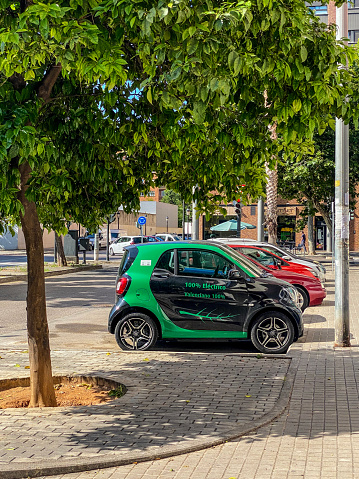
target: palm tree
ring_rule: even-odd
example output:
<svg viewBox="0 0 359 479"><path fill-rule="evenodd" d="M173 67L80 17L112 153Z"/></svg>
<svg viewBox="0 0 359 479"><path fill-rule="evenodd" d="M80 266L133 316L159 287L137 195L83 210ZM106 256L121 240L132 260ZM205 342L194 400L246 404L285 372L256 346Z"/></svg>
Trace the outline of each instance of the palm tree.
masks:
<svg viewBox="0 0 359 479"><path fill-rule="evenodd" d="M278 183L277 166L277 162L272 170L269 167L267 162L266 164L266 170L267 182L266 187L267 203L266 222L268 233L268 242L272 244L276 244L277 240L277 187ZM276 124L272 124L274 125L270 128L271 132L271 140L277 140L276 128ZM266 94L265 96L265 102L267 102Z"/></svg>
<svg viewBox="0 0 359 479"><path fill-rule="evenodd" d="M268 163L266 167L267 182L266 187L267 203L266 220L266 224L268 232L268 242L272 244L276 244L277 238L277 183L278 179L277 174L277 163L273 169L269 169Z"/></svg>

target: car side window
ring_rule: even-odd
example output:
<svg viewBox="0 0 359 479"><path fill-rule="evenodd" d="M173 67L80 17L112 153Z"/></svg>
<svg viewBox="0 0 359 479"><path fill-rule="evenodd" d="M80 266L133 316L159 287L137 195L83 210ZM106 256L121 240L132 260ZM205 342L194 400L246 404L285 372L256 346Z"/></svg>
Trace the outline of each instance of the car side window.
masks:
<svg viewBox="0 0 359 479"><path fill-rule="evenodd" d="M240 251L242 252L246 255L254 259L265 266L274 264L273 258L271 255L267 254L260 250L248 248L244 248Z"/></svg>
<svg viewBox="0 0 359 479"><path fill-rule="evenodd" d="M173 274L174 272L174 250L169 250L162 254L157 263L155 267L155 269L167 270L168 271Z"/></svg>
<svg viewBox="0 0 359 479"><path fill-rule="evenodd" d="M220 255L209 251L201 250L195 249L197 250L178 250L178 274L182 276L195 276L211 278L217 278L228 279L228 274L231 269L235 268L234 264L230 262Z"/></svg>

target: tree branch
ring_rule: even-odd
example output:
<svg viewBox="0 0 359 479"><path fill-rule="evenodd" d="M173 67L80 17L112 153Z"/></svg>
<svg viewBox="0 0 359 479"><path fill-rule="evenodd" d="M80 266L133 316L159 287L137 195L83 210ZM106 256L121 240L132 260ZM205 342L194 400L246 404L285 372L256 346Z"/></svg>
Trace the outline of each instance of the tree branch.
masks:
<svg viewBox="0 0 359 479"><path fill-rule="evenodd" d="M23 76L22 75L18 73L14 73L13 75L8 78L8 79L13 86L13 88L17 91L21 91L26 85L26 83Z"/></svg>
<svg viewBox="0 0 359 479"><path fill-rule="evenodd" d="M51 66L49 70L44 77L39 86L38 91L38 97L44 100L45 104L49 101L54 84L55 85L56 81L60 74L62 67L60 62L56 65Z"/></svg>

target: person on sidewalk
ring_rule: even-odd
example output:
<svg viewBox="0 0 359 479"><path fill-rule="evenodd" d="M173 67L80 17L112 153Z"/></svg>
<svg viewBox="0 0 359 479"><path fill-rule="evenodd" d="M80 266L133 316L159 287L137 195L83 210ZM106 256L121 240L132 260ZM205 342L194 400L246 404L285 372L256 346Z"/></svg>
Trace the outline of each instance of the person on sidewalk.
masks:
<svg viewBox="0 0 359 479"><path fill-rule="evenodd" d="M301 241L299 247L301 248L299 249L304 249L304 254L306 254L306 252L307 252L305 243L306 241L306 236L303 230L301 236Z"/></svg>

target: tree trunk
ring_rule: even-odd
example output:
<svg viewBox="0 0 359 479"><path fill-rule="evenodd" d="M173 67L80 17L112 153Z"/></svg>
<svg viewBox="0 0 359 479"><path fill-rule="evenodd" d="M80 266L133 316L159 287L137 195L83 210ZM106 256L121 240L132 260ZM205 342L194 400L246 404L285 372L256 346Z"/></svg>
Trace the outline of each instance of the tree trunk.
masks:
<svg viewBox="0 0 359 479"><path fill-rule="evenodd" d="M315 253L315 246L314 227L314 217L312 216L308 216L308 252L310 255L314 255Z"/></svg>
<svg viewBox="0 0 359 479"><path fill-rule="evenodd" d="M57 258L58 266L67 266L67 261L64 252L63 244L62 240L62 236L59 236L55 231L55 237L57 252Z"/></svg>
<svg viewBox="0 0 359 479"><path fill-rule="evenodd" d="M48 323L47 324L44 267L44 256L42 232L35 203L28 200L25 195L27 188L27 183L32 171L27 162L20 165L19 169L21 178L19 197L25 211L20 213L22 227L26 244L28 268L27 309L27 322L30 368L30 382L31 394L29 407L57 406L52 377Z"/></svg>
<svg viewBox="0 0 359 479"><path fill-rule="evenodd" d="M277 240L277 180L277 164L274 169L270 170L266 164L267 185L266 190L267 198L267 202L266 223L268 231L268 242L272 244L276 244Z"/></svg>

